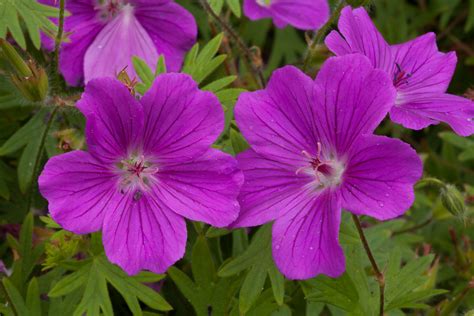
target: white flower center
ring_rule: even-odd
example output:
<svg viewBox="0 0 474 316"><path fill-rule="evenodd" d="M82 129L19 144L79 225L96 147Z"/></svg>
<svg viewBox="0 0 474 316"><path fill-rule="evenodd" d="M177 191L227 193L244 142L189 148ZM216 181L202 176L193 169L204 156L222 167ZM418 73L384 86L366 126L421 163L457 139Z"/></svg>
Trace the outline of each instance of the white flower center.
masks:
<svg viewBox="0 0 474 316"><path fill-rule="evenodd" d="M135 155L123 160L117 164L118 172L120 175L120 179L119 188L121 193L129 193L134 194L134 199L137 200L141 198L142 194L150 189L150 185L156 181L156 175L160 169L148 159L142 155Z"/></svg>
<svg viewBox="0 0 474 316"><path fill-rule="evenodd" d="M341 184L346 166L342 160L333 157L333 155L322 155L321 145L319 142L316 156L311 155L306 151L302 151L302 153L307 160L305 161L305 165L296 170L296 174L303 173L313 177L313 181L310 183L311 189L319 190L324 188L335 187ZM330 158L323 158L328 157Z"/></svg>

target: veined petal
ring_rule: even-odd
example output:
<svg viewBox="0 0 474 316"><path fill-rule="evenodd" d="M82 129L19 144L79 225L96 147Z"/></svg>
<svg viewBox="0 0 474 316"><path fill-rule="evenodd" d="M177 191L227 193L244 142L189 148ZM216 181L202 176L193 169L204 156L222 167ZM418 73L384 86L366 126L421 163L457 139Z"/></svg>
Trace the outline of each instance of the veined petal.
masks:
<svg viewBox="0 0 474 316"><path fill-rule="evenodd" d="M105 252L110 261L118 265L130 275L134 275L141 270L148 270L158 273L164 273L167 269L184 255L187 235L185 220L146 194L137 200L130 194L122 194L113 208L108 211L104 219L103 240Z"/></svg>
<svg viewBox="0 0 474 316"><path fill-rule="evenodd" d="M320 141L325 147L334 149L339 156L343 157L358 135L372 133L386 115L394 103L396 92L388 75L384 72L373 67L367 58L359 54L353 54L328 59L323 66L316 79L315 96L316 104L314 108L313 121Z"/></svg>
<svg viewBox="0 0 474 316"><path fill-rule="evenodd" d="M158 54L164 54L167 66L169 72L179 71L185 54L194 44L197 37L197 26L194 18L192 14L176 3L172 1L140 0L133 0L136 5L135 14L136 18L146 31L153 42Z"/></svg>
<svg viewBox="0 0 474 316"><path fill-rule="evenodd" d="M210 92L199 90L197 83L188 75L184 74L171 73L158 76L149 90L140 101L144 108L145 124L143 139L145 153L154 155L159 163L188 162L204 154L222 131L224 126L224 112L216 96Z"/></svg>
<svg viewBox="0 0 474 316"><path fill-rule="evenodd" d="M137 149L138 139L142 134L143 122L143 110L141 104L131 95L129 91L120 81L110 78L101 78L93 80L87 84L80 101L76 105L87 118L86 131L87 142L89 150L95 157L108 161L116 161L127 157L132 151Z"/></svg>
<svg viewBox="0 0 474 316"><path fill-rule="evenodd" d="M420 93L422 94L406 96L400 99L401 104L393 107L390 112L390 117L393 121L402 125L407 128L418 130L426 127L430 125L435 125L441 122L449 124L456 133L462 136L468 136L474 134L474 102L462 97L448 94Z"/></svg>
<svg viewBox="0 0 474 316"><path fill-rule="evenodd" d="M80 151L73 151L68 153L52 157L47 163L39 178L39 188L42 195L48 200L50 213L54 220L67 230L80 234L90 233L100 230L102 226L104 215L114 203L117 191L116 186L117 176L86 152Z"/></svg>
<svg viewBox="0 0 474 316"><path fill-rule="evenodd" d="M195 160L186 163L166 164L160 169L158 183L154 189L155 196L162 203L178 214L192 220L205 222L218 227L227 226L237 218L240 208L237 202L237 196L243 181L243 175L237 167L237 162L234 157L211 148L205 155Z"/></svg>
<svg viewBox="0 0 474 316"><path fill-rule="evenodd" d="M136 77L132 61L132 56L137 56L144 60L154 70L158 57L158 53L153 41L147 32L140 23L135 15L133 5L127 4L121 10L120 14L117 16L103 28L89 47L84 58L84 77L86 83L94 78L103 77L115 77L121 70L126 69L131 78Z"/></svg>
<svg viewBox="0 0 474 316"><path fill-rule="evenodd" d="M434 33L428 33L408 42L393 46L395 64L393 75L395 78L401 70L404 74L398 83L397 88L399 95L417 95L421 93L444 93L448 87L455 69L457 61L455 52L451 52L446 54L439 52L436 43L436 37Z"/></svg>
<svg viewBox="0 0 474 316"><path fill-rule="evenodd" d="M235 115L237 123L242 133L257 153L282 162L297 165L303 160L302 151L314 148L318 140L315 124L313 117L314 98L313 93L314 82L297 68L289 66L274 71L266 90L242 93L239 98L235 107Z"/></svg>
<svg viewBox="0 0 474 316"><path fill-rule="evenodd" d="M388 73L391 73L394 63L393 55L390 47L375 26L364 8L352 9L349 5L341 11L341 15L339 19L338 26L339 31L342 36L336 35L336 31L332 31L328 38L325 42L329 49L338 55L348 53L347 48L350 47L350 53L360 53L366 56L376 68L384 70Z"/></svg>
<svg viewBox="0 0 474 316"><path fill-rule="evenodd" d="M270 5L270 9L275 19L283 21L299 29L306 30L312 30L317 29L325 23L329 16L329 6L327 0L278 0Z"/></svg>
<svg viewBox="0 0 474 316"><path fill-rule="evenodd" d="M422 174L422 163L416 152L407 144L397 139L393 139L383 136L365 135L358 138L350 151L347 169L344 175L344 183L341 189L342 207L355 214L362 215L368 215L380 220L387 220L401 215L407 211L414 201L414 185L420 178Z"/></svg>
<svg viewBox="0 0 474 316"><path fill-rule="evenodd" d="M66 9L72 14L65 18L64 32L69 35L69 42L63 43L61 48L60 59L60 69L67 83L72 86L80 85L83 81L84 77L84 57L89 47L93 42L99 33L106 25L96 18L98 13L95 8L96 1L66 1Z"/></svg>
<svg viewBox="0 0 474 316"><path fill-rule="evenodd" d="M338 240L339 228L341 217L341 210L340 199L337 193L326 190L316 198L309 199L284 216L277 219L273 225L272 240L273 256L280 271L289 279L307 279L322 274L332 277L339 277L345 271L345 260L343 252Z"/></svg>
<svg viewBox="0 0 474 316"><path fill-rule="evenodd" d="M293 165L286 164L279 161L264 157L258 154L253 149L250 149L238 155L237 159L244 175L245 180L239 195L239 202L241 207L241 211L238 218L231 226L234 227L242 227L255 226L263 224L273 220L289 212L296 206L300 204L302 200L306 200L309 192L304 189L305 185L311 180L306 175L302 174L297 174Z"/></svg>

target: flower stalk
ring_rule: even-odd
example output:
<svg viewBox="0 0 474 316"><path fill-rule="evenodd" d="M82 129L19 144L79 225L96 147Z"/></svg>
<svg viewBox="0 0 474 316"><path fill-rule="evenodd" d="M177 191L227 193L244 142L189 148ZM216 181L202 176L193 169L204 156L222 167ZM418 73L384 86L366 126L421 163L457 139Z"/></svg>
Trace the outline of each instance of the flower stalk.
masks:
<svg viewBox="0 0 474 316"><path fill-rule="evenodd" d="M245 57L244 59L247 66L251 72L256 82L260 88L263 88L265 84L265 81L261 65L261 60L260 56L246 45L239 35L235 33L230 25L214 12L206 0L200 0L201 5L206 12L215 19L222 29L228 36L234 40L239 48L243 53Z"/></svg>
<svg viewBox="0 0 474 316"><path fill-rule="evenodd" d="M384 299L385 279L384 275L379 268L376 262L369 245L364 233L359 219L357 215L352 214L352 217L359 234L361 241L374 271L376 279L379 285L380 293L380 309L379 315L382 316L384 313Z"/></svg>
<svg viewBox="0 0 474 316"><path fill-rule="evenodd" d="M340 0L327 22L319 29L311 43L305 57L303 65L303 70L306 72L310 64L311 59L313 58L315 49L318 44L320 44L324 37L327 33L330 28L336 21L345 5L345 0Z"/></svg>
<svg viewBox="0 0 474 316"><path fill-rule="evenodd" d="M55 89L58 88L61 76L60 74L59 65L59 59L60 49L63 37L64 30L65 8L65 1L67 0L59 0L59 12L58 27L58 31L55 38L55 47L53 60L52 65L53 73L54 71L56 79L56 83L54 86Z"/></svg>

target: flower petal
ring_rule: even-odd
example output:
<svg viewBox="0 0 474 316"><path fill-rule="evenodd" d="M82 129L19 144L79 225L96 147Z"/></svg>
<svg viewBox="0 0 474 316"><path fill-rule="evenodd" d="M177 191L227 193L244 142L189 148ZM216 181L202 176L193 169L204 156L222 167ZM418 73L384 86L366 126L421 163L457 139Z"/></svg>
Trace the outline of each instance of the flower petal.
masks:
<svg viewBox="0 0 474 316"><path fill-rule="evenodd" d="M154 70L159 55L153 41L137 19L134 13L134 9L129 3L121 9L121 13L117 16L103 28L87 50L84 59L84 78L86 83L94 78L105 77L115 77L121 70L126 69L131 78L136 77L132 61L132 56L137 56L144 60Z"/></svg>
<svg viewBox="0 0 474 316"><path fill-rule="evenodd" d="M315 133L316 128L313 118L313 109L314 103L313 92L314 82L297 68L289 66L274 71L266 90L262 90L254 92L242 93L239 98L235 107L235 115L238 126L254 150L260 154L285 163L292 163L298 166L303 159L301 152L313 148L319 139Z"/></svg>
<svg viewBox="0 0 474 316"><path fill-rule="evenodd" d="M441 94L423 93L423 94L408 96L402 99L402 104L393 107L390 112L390 117L393 121L402 125L407 128L418 130L426 127L430 125L434 125L440 122L444 122L450 125L456 133L462 136L468 136L474 134L474 103L468 99L453 95L447 94Z"/></svg>
<svg viewBox="0 0 474 316"><path fill-rule="evenodd" d="M60 58L60 69L67 83L72 86L80 85L83 81L84 77L84 57L86 52L97 36L105 26L97 17L97 12L94 7L96 1L66 1L66 9L72 14L65 18L64 32L69 35L69 42L62 44Z"/></svg>
<svg viewBox="0 0 474 316"><path fill-rule="evenodd" d="M269 6L275 19L284 21L296 28L303 30L312 30L317 29L323 25L328 20L329 14L329 6L327 0L279 0Z"/></svg>
<svg viewBox="0 0 474 316"><path fill-rule="evenodd" d="M116 192L115 185L118 180L116 176L88 153L81 151L73 151L68 153L52 157L47 163L39 178L39 188L42 195L48 200L49 206L49 211L54 220L67 230L80 234L90 233L101 229L104 216L110 206L113 205Z"/></svg>
<svg viewBox="0 0 474 316"><path fill-rule="evenodd" d="M401 215L407 211L414 201L414 185L420 178L422 174L422 163L416 152L407 144L397 139L392 139L384 136L364 135L357 140L349 154L348 166L344 176L344 183L341 191L342 201L342 207L356 214L368 215L380 220L387 220Z"/></svg>
<svg viewBox="0 0 474 316"><path fill-rule="evenodd" d="M372 133L389 111L394 102L396 92L388 75L384 72L373 67L367 58L359 54L353 54L340 57L334 57L327 60L318 74L316 81L315 94L316 104L314 108L314 125L323 147L333 148L342 158L350 147L355 139L362 134Z"/></svg>
<svg viewBox="0 0 474 316"><path fill-rule="evenodd" d="M129 91L120 81L110 78L95 79L88 83L82 96L77 106L87 118L86 132L88 148L91 154L106 161L116 161L127 156L131 151L136 150L135 146L138 142L138 138L141 136L143 125L143 109L139 102L131 95Z"/></svg>
<svg viewBox="0 0 474 316"><path fill-rule="evenodd" d="M237 202L237 196L243 181L243 175L237 167L237 162L234 157L211 148L205 155L195 160L186 163L166 164L160 169L158 183L154 189L157 199L176 213L192 220L202 221L218 227L227 226L237 218L240 208Z"/></svg>
<svg viewBox="0 0 474 316"><path fill-rule="evenodd" d="M300 204L302 199L306 199L308 193L303 188L308 182L308 178L303 175L297 175L293 166L259 155L253 149L250 149L238 155L237 159L244 175L245 180L239 196L239 202L241 207L241 211L238 218L232 225L232 227L244 227L260 225L273 220L282 215L292 210L296 205Z"/></svg>
<svg viewBox="0 0 474 316"><path fill-rule="evenodd" d="M185 220L181 217L157 202L146 193L137 200L131 194L123 194L113 209L109 209L104 220L103 241L106 254L110 261L118 265L131 276L144 269L163 274L167 269L184 255L187 235Z"/></svg>
<svg viewBox="0 0 474 316"><path fill-rule="evenodd" d="M384 70L391 73L394 66L394 62L392 52L390 47L375 26L364 8L353 9L347 5L341 12L338 24L339 31L342 36L336 36L333 32L325 42L329 49L339 56L342 53L346 54L348 49L341 48L349 46L351 53L360 53L366 56L376 68Z"/></svg>
<svg viewBox="0 0 474 316"><path fill-rule="evenodd" d="M144 148L145 152L157 156L158 163L174 162L188 162L204 154L222 131L224 126L224 113L222 107L215 95L209 92L199 90L197 84L189 75L172 73L159 75L150 89L141 100L145 112Z"/></svg>
<svg viewBox="0 0 474 316"><path fill-rule="evenodd" d="M404 80L398 85L397 89L400 95L412 94L417 95L421 93L444 93L448 87L456 67L457 59L455 52L451 52L446 54L439 52L436 43L436 35L433 33L428 33L403 44L392 46L394 53L394 58L400 69L407 74L406 80Z"/></svg>
<svg viewBox="0 0 474 316"><path fill-rule="evenodd" d="M345 271L345 261L343 252L338 240L339 227L341 218L340 198L337 193L326 190L319 197L308 200L283 217L277 219L273 226L272 241L273 254L277 267L288 279L307 279L322 274L332 277L339 277Z"/></svg>
<svg viewBox="0 0 474 316"><path fill-rule="evenodd" d="M256 0L244 0L243 8L245 16L246 16L251 20L253 21L261 19L268 18L272 16L271 13L267 7L262 6L258 4Z"/></svg>
<svg viewBox="0 0 474 316"><path fill-rule="evenodd" d="M135 15L137 19L146 31L153 42L158 53L164 55L168 70L172 72L180 70L184 55L196 42L197 34L197 28L195 20L192 14L176 3L171 1L138 0Z"/></svg>

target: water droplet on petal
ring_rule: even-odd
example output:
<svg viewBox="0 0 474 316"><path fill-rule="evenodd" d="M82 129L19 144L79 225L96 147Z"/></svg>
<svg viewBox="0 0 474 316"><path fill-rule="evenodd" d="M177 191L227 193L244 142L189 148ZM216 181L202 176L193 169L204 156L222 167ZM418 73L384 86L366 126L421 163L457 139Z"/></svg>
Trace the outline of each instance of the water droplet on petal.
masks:
<svg viewBox="0 0 474 316"><path fill-rule="evenodd" d="M384 207L384 203L379 203L380 208L381 207Z"/></svg>

